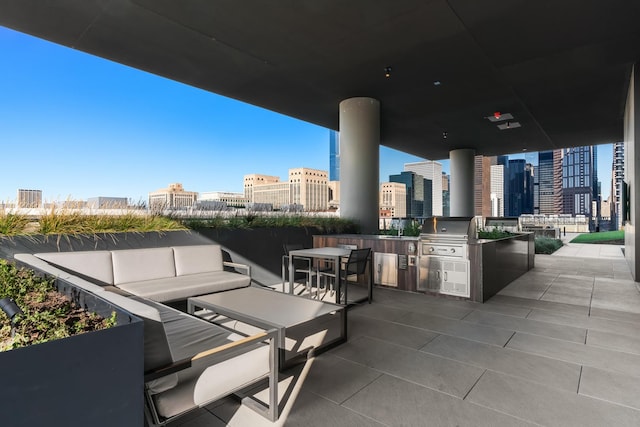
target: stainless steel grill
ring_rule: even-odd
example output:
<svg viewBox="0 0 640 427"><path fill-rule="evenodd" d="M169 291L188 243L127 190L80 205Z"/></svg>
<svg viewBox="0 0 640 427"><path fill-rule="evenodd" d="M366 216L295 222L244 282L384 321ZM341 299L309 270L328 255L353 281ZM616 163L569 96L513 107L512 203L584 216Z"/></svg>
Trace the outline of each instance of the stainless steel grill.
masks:
<svg viewBox="0 0 640 427"><path fill-rule="evenodd" d="M419 239L419 261L417 291L428 291L470 298L470 278L469 239L476 239L476 223L474 217L434 217L425 219Z"/></svg>

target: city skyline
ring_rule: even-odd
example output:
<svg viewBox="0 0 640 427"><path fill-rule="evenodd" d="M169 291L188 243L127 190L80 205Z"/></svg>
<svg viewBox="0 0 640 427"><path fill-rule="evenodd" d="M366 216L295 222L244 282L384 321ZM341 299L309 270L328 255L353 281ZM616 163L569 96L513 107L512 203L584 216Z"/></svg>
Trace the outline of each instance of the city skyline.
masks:
<svg viewBox="0 0 640 427"><path fill-rule="evenodd" d="M0 27L1 70L0 91L0 139L3 149L3 178L0 182L0 201L15 201L17 188L42 190L45 201L72 199L83 200L94 197L125 197L135 201L148 199L148 193L174 182L181 182L184 187L197 192L223 191L242 192L243 175L254 173L286 177L289 169L300 167L329 170L329 130L324 128L208 92ZM425 159L380 146L380 183L404 169L404 164ZM612 149L599 150L599 178L604 183L610 180ZM448 173L448 159L429 159L442 162L444 171ZM604 169L601 162L608 158L608 165ZM609 185L603 185L603 198Z"/></svg>

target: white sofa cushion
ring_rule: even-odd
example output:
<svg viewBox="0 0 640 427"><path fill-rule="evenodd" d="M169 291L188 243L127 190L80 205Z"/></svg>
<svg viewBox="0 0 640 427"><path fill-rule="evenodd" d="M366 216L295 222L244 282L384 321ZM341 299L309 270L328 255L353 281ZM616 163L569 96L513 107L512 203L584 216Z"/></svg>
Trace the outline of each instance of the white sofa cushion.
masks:
<svg viewBox="0 0 640 427"><path fill-rule="evenodd" d="M84 276L98 280L106 284L113 284L114 282L111 252L107 251L81 251L77 252L64 252L36 253L35 256L50 263L72 271L77 272Z"/></svg>
<svg viewBox="0 0 640 427"><path fill-rule="evenodd" d="M193 246L183 246L173 247L175 260L176 274L178 276L210 272L223 270L223 264L222 251L220 245L195 245Z"/></svg>
<svg viewBox="0 0 640 427"><path fill-rule="evenodd" d="M119 286L123 283L152 280L171 277L175 277L175 266L173 252L172 248L168 247L157 248L118 250L111 251L113 264L113 269L114 285Z"/></svg>
<svg viewBox="0 0 640 427"><path fill-rule="evenodd" d="M250 277L242 274L222 271L205 273L174 277L123 283L118 284L118 288L135 295L143 297L159 302L166 302L184 299L189 297L217 292L249 286L250 282Z"/></svg>

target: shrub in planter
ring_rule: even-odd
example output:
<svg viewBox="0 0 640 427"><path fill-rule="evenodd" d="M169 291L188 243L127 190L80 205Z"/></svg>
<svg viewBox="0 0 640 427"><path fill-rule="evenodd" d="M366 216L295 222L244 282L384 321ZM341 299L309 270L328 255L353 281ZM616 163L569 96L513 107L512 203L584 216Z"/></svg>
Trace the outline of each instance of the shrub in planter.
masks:
<svg viewBox="0 0 640 427"><path fill-rule="evenodd" d="M490 239L492 240L504 238L514 235L513 233L495 227L493 230L486 230L482 229L478 230L478 239Z"/></svg>
<svg viewBox="0 0 640 427"><path fill-rule="evenodd" d="M115 312L107 319L79 307L66 296L58 293L54 285L53 280L40 277L30 270L20 269L5 260L0 260L0 299L10 300L15 302L20 311L12 320L4 312L0 310L0 351L4 351L67 337L86 332L108 328L116 323Z"/></svg>
<svg viewBox="0 0 640 427"><path fill-rule="evenodd" d="M8 402L0 422L0 426L25 427L51 425L73 427L87 426L98 427L138 427L143 425L144 402L143 397L143 325L141 320L94 294L84 290L63 279L46 279L30 270L20 269L4 260L0 260L0 298L15 299L23 313L14 318L14 337L9 318L0 312L1 345L5 351L0 351L0 376L2 383L0 390L0 401Z"/></svg>
<svg viewBox="0 0 640 427"><path fill-rule="evenodd" d="M563 246L562 240L548 237L535 237L535 254L551 254Z"/></svg>

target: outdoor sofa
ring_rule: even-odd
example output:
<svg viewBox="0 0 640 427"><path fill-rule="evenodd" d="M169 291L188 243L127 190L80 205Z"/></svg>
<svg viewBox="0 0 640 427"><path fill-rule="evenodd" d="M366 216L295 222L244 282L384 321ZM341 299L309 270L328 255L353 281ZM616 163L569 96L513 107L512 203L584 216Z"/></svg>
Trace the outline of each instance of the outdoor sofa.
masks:
<svg viewBox="0 0 640 427"><path fill-rule="evenodd" d="M216 244L165 248L30 254L15 254L15 260L106 300L143 320L144 324L144 376L147 420L157 425L162 425L191 410L202 406L267 379L269 384L269 401L263 404L247 397L242 401L272 421L278 419L277 388L278 358L277 333L276 329L260 331L250 336L187 314L162 303L187 298L191 296L229 290L250 285L250 276L221 270L224 265L241 268L240 264L222 262L221 248Z"/></svg>
<svg viewBox="0 0 640 427"><path fill-rule="evenodd" d="M32 254L34 257L74 275L84 278L100 286L115 287L114 291L146 298L161 303L184 300L189 297L207 294L249 286L251 281L250 269L247 265L223 261L221 246L213 245L197 245L103 251L48 252ZM241 270L245 274L239 274L234 271L225 271L225 267Z"/></svg>

